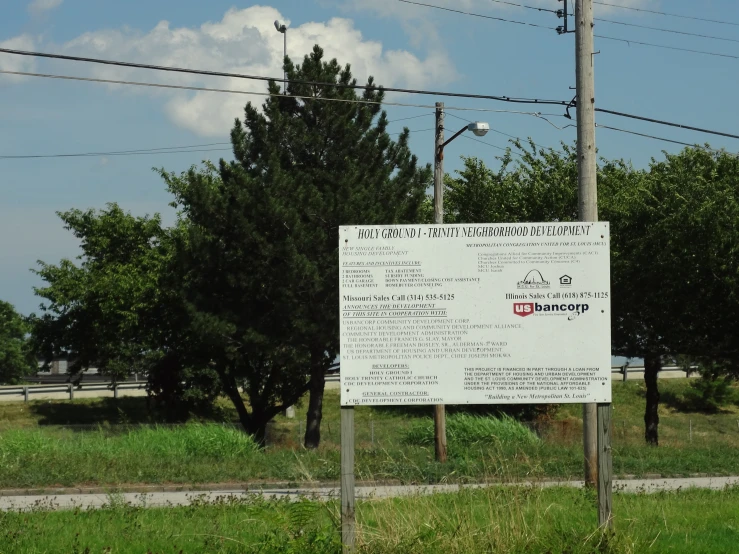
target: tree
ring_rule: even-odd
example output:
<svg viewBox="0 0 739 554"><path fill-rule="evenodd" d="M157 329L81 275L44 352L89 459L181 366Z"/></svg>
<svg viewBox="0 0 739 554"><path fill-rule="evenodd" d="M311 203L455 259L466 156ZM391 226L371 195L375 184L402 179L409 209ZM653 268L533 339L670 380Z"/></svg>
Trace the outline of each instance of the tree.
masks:
<svg viewBox="0 0 739 554"><path fill-rule="evenodd" d="M192 355L201 363L212 359L224 390L236 407L244 426L260 437L270 418L297 400L307 389L310 393L305 439L306 448L319 445L325 373L339 354L338 233L339 225L410 223L418 221L431 174L430 167L420 168L409 149L407 128L394 143L386 132L387 118L380 108L384 95L371 78L361 99L351 88L288 83L288 97L269 97L260 110L248 103L243 123L237 119L231 134L235 161L175 175L162 172L188 227L188 235L177 243L179 272L193 320L208 347ZM286 58L285 69L289 80L354 85L349 65L342 68L336 60L326 61L317 45L298 67ZM251 410L242 403L237 391L239 383L244 383ZM268 91L278 95L279 87L271 81Z"/></svg>
<svg viewBox="0 0 739 554"><path fill-rule="evenodd" d="M105 210L73 210L57 214L80 241L79 265L66 258L56 265L39 262L41 268L35 272L45 281L45 286L34 289L43 300L41 316L32 318L33 339L40 353L48 359L62 355L69 359L71 372L75 374L93 366L116 381L134 372L150 375L150 388L164 408L166 417L172 420L183 419L190 409L207 407L219 391L201 373L184 366L181 353L183 344L197 345L196 337L191 335L184 305L177 290L170 287L174 237L182 232L181 228L163 229L159 216L137 217L125 212L117 204L109 204Z"/></svg>
<svg viewBox="0 0 739 554"><path fill-rule="evenodd" d="M0 300L0 384L15 384L25 376L33 373L36 369L35 358L27 338L29 327L25 319L17 313L12 305Z"/></svg>
<svg viewBox="0 0 739 554"><path fill-rule="evenodd" d="M645 414L645 438L649 444L658 445L658 409L659 395L657 377L663 358L681 355L704 360L708 363L719 361L727 372L739 366L739 349L736 340L739 324L735 316L739 307L739 236L736 223L739 216L739 159L725 152L712 152L709 148L690 147L675 155L666 154L663 161L652 161L647 176L632 193L630 215L621 232L623 258L614 260L614 300L618 292L623 317L631 322L621 327L630 331L614 337L626 352L644 357L647 407Z"/></svg>

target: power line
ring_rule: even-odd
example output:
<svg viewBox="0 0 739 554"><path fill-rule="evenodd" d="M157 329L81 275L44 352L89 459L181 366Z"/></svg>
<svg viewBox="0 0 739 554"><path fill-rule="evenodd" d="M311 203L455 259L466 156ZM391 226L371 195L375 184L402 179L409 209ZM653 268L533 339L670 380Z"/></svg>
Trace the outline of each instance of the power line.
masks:
<svg viewBox="0 0 739 554"><path fill-rule="evenodd" d="M708 147L694 143L689 143L652 135L604 125L596 124L596 127L620 132L647 138L666 142L691 147L700 148L709 151L719 153L728 151Z"/></svg>
<svg viewBox="0 0 739 554"><path fill-rule="evenodd" d="M557 14L558 10L544 8L516 3L511 2L503 0L491 0L491 2L513 6L527 9L534 10L541 12L547 12Z"/></svg>
<svg viewBox="0 0 739 554"><path fill-rule="evenodd" d="M56 54L0 48L0 53L72 61L169 72L234 78L250 80L280 82L285 80L272 77L205 70L148 64ZM364 85L333 83L288 79L287 82L293 84L359 90L382 90L386 92L395 92L413 94L464 98L494 100L515 103L552 105L567 105L566 101L523 98L503 96L473 94L385 87L380 87L373 85Z"/></svg>
<svg viewBox="0 0 739 554"><path fill-rule="evenodd" d="M429 113L417 115L416 116L406 117L388 121L388 124L397 122L402 121L413 119L430 116L430 115L434 115L433 112L429 112Z"/></svg>
<svg viewBox="0 0 739 554"><path fill-rule="evenodd" d="M445 7L408 0L397 0L400 2L451 12L476 17L510 23L546 29L551 30L555 29L552 27L535 24L533 23L507 19L486 15L463 11Z"/></svg>
<svg viewBox="0 0 739 554"><path fill-rule="evenodd" d="M594 37L627 43L664 49L673 50L726 58L739 59L739 56L715 52L676 47L621 38L599 35L595 34ZM448 11L465 15L526 25L534 27L552 30L552 28L546 26L503 19L471 12L467 12L439 6L414 2L407 0L399 0L397 1ZM529 6L519 5L525 8ZM711 38L720 38L718 37L708 37ZM0 52L4 50L0 49Z"/></svg>
<svg viewBox="0 0 739 554"><path fill-rule="evenodd" d="M739 59L739 56L708 51L669 46L626 39L595 34L594 36L598 38L640 45L659 48L694 53L705 55L735 59Z"/></svg>
<svg viewBox="0 0 739 554"><path fill-rule="evenodd" d="M731 42L739 42L739 39L715 36L688 32L645 25L600 18L594 18L595 21L618 25L638 28L662 32L710 39Z"/></svg>
<svg viewBox="0 0 739 554"><path fill-rule="evenodd" d="M319 97L264 92L246 91L234 89L222 89L181 85L173 85L157 83L102 79L62 75L0 70L0 74L35 77L109 84L125 85L147 87L208 92L274 97L280 97L329 102L353 103L400 107L407 107L427 109L435 109L434 105L381 101L383 102L360 99L350 99ZM492 113L502 113L524 115L544 119L543 116L562 117L562 114L483 108L459 107L450 106L444 109L449 110Z"/></svg>
<svg viewBox="0 0 739 554"><path fill-rule="evenodd" d="M183 153L225 151L231 149L227 148L215 148L211 149L206 149L176 150L172 149L168 150L162 149L122 151L104 152L89 152L83 153L61 154L29 155L0 155L0 159L29 159L52 158L100 157L128 156L141 155L172 154Z"/></svg>
<svg viewBox="0 0 739 554"><path fill-rule="evenodd" d="M689 130L721 136L730 138L739 139L739 135L709 130L697 127L690 126L641 116L634 115L607 109L595 107L595 111L632 119L674 127Z"/></svg>
<svg viewBox="0 0 739 554"><path fill-rule="evenodd" d="M460 135L464 138L476 142L483 144L488 146L505 152L509 152L514 155L521 157L521 154L510 149L510 147L502 147L467 135Z"/></svg>
<svg viewBox="0 0 739 554"><path fill-rule="evenodd" d="M529 142L537 148L541 148L550 150L554 152L561 153L562 152L551 147L543 146L535 143L529 139L525 140L520 137L506 133L491 127L489 130L496 133L510 138L519 141L525 142ZM471 121L452 113L446 114L471 124ZM470 136L466 138L471 138Z"/></svg>
<svg viewBox="0 0 739 554"><path fill-rule="evenodd" d="M168 154L200 152L231 151L231 148L218 148L206 149L202 147L221 145L227 145L231 146L232 142L220 142L200 145L179 146L115 151L56 154L14 155L0 155L0 159L35 159L58 158L97 157ZM409 130L408 133L415 133L435 130L435 128L428 128L424 129ZM401 135L404 131L389 133ZM394 120L387 123L390 123L401 120Z"/></svg>
<svg viewBox="0 0 739 554"><path fill-rule="evenodd" d="M60 75L0 70L0 74L67 80L161 88L249 95L296 98L306 100L371 104L429 109L435 109L435 105L416 104L393 102L382 102L357 99L344 99L283 94L246 91L229 89L220 89L179 85L171 85L156 83L101 79ZM675 123L596 107L595 110L617 116L647 121L652 123L692 130L708 134L739 139L739 135L732 134ZM546 114L539 112L530 112L511 110L500 110L483 108L454 107L450 106L444 110L466 111L492 113L506 113L526 115L542 119L553 125L544 116L561 116L564 114ZM556 101L558 103L571 107L572 102ZM484 97L488 99L500 100L500 97ZM541 103L549 102L554 105L555 101L537 101ZM614 39L629 42L624 39ZM0 52L7 50L0 48ZM398 91L402 89L394 89Z"/></svg>
<svg viewBox="0 0 739 554"><path fill-rule="evenodd" d="M651 26L597 17L593 19L596 21L612 24L632 27L663 32L710 39L733 42L739 42L739 39L736 39L688 32ZM549 9L523 4L502 0L490 0L491 2L513 6L536 11L552 13L560 16L560 10ZM568 16L574 18L574 14L569 12Z"/></svg>
<svg viewBox="0 0 739 554"><path fill-rule="evenodd" d="M666 12L651 10L642 8L638 8L605 2L599 1L594 1L593 3L605 6L634 11L655 14L659 15L686 19L733 26L739 26L739 23L703 18L695 16L690 16Z"/></svg>

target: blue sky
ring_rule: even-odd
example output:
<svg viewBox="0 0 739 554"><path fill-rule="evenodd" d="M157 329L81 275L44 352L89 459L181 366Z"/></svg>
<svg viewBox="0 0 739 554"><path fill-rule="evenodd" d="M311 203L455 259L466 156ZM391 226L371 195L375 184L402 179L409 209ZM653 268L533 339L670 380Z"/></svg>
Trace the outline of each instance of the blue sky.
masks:
<svg viewBox="0 0 739 554"><path fill-rule="evenodd" d="M289 21L288 55L300 59L316 41L341 62L351 62L360 81L372 74L385 85L499 95L570 99L574 82L574 35L558 36L555 32L403 4L395 0L275 0L261 4L162 0L115 2L108 0L5 0L0 21L0 45L13 48L280 76L282 38L271 25L276 17ZM58 154L201 145L228 141L229 127L248 99L259 104L260 97L137 89L89 83L0 75L0 155ZM162 212L166 221L174 220L166 191L151 167L182 171L206 158L229 156L228 146L225 151L146 155L40 159L0 159L0 296L26 314L38 309L31 287L40 283L29 271L39 259L52 263L77 254L75 239L61 226L54 212L71 208L101 207L114 201L137 214ZM692 54L596 39L596 102L598 106L730 132L739 130L736 102L739 59ZM448 106L496 110L541 111L554 114L549 120L513 113L453 112L465 118L488 121L493 129L550 146L574 140L574 129L567 127L560 108L514 105L478 100L392 95L389 100L422 105L444 100ZM35 72L260 91L264 84L218 78L190 77L56 61L38 60L0 54L0 70ZM598 22L595 33L639 41L739 55L739 42L702 39ZM739 40L739 26L719 25L598 6L597 17ZM601 155L611 158L624 158L643 168L664 149L674 153L681 147L603 129L596 136ZM739 4L726 0L689 1L610 0L614 3L739 23ZM553 15L482 0L426 0L433 4L553 27L561 23ZM423 162L431 162L433 137L431 110L388 106L389 120L428 114L390 126L398 132L404 125L413 130L411 145ZM709 141L712 146L739 151L739 141L600 115L598 123L692 143ZM458 169L460 155L478 156L494 167L499 149L460 138L446 150L446 170ZM555 10L563 5L555 0L520 0L525 3ZM508 137L492 132L484 139L493 146L505 146ZM448 116L448 131L464 122Z"/></svg>

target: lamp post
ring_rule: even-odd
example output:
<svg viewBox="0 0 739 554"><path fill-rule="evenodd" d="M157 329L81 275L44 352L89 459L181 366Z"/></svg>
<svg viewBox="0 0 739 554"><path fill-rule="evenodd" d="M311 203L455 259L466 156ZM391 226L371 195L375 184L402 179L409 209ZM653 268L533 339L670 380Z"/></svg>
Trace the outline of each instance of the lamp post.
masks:
<svg viewBox="0 0 739 554"><path fill-rule="evenodd" d="M454 134L450 139L444 141L444 106L443 102L436 102L436 128L434 150L434 224L444 224L443 205L443 149L451 142L467 130L471 131L477 136L485 136L489 130L489 124L484 122L474 122L467 125ZM438 462L445 463L447 458L447 449L445 415L445 407L442 403L434 406L435 455Z"/></svg>
<svg viewBox="0 0 739 554"><path fill-rule="evenodd" d="M287 56L286 43L287 29L287 25L283 23L278 20L274 20L274 25L277 31L283 34L284 39L283 60L283 65L284 67L284 60ZM286 73L283 68L283 94L287 94L287 84Z"/></svg>

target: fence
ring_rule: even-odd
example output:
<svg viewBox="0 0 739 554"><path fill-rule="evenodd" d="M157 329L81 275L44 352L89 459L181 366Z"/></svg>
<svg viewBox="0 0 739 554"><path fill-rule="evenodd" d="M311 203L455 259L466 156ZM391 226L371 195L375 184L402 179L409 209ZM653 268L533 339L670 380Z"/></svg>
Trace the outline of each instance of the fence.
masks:
<svg viewBox="0 0 739 554"><path fill-rule="evenodd" d="M147 385L147 381L136 381L132 382L124 382L116 383L102 382L76 385L71 383L40 385L6 386L0 387L0 396L21 396L25 402L29 401L30 397L35 394L67 393L70 400L74 399L75 392L108 391L112 391L114 399L119 397L119 391L126 390L140 390L145 389Z"/></svg>

